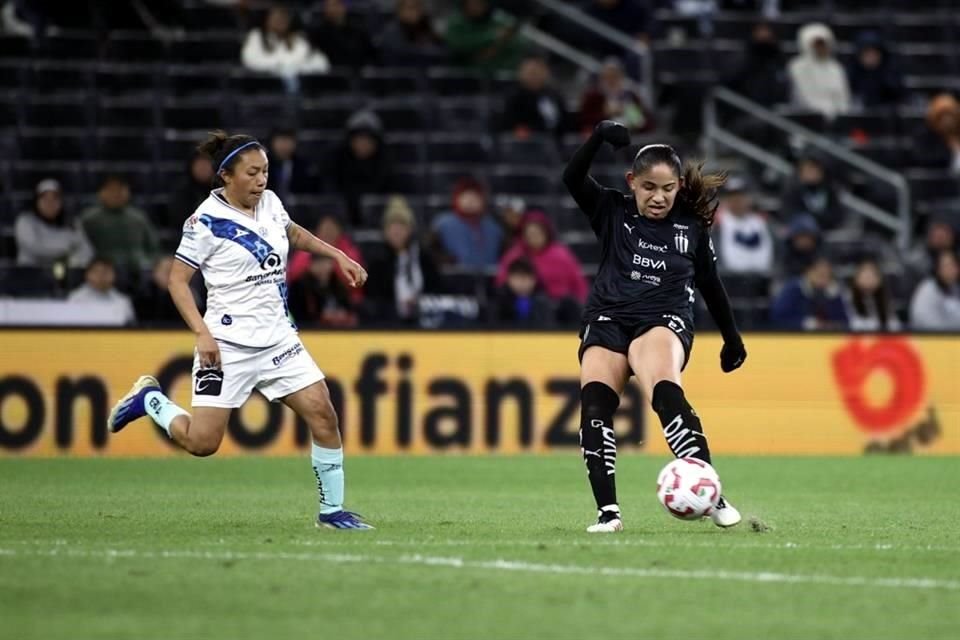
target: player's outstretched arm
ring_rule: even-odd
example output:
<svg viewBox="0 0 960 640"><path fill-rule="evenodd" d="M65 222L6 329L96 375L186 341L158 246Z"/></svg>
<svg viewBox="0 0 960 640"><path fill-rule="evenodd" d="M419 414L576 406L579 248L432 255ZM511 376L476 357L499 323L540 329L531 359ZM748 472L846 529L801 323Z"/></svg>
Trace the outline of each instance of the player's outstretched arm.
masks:
<svg viewBox="0 0 960 640"><path fill-rule="evenodd" d="M722 370L728 373L740 367L746 358L747 354L724 286L716 268L712 245L707 236L699 245L695 278L695 283L702 296L707 308L718 327L724 340L720 356Z"/></svg>
<svg viewBox="0 0 960 640"><path fill-rule="evenodd" d="M304 250L314 254L332 257L339 265L351 286L356 287L363 286L367 279L367 273L364 268L337 248L323 241L299 225L291 222L287 229L287 233L291 248Z"/></svg>
<svg viewBox="0 0 960 640"><path fill-rule="evenodd" d="M618 149L630 143L629 131L622 124L608 120L604 120L597 125L590 137L573 155L569 161L563 173L563 181L580 208L589 216L593 216L603 188L588 174L593 159L603 143L607 142Z"/></svg>
<svg viewBox="0 0 960 640"><path fill-rule="evenodd" d="M216 341L212 336L201 315L189 284L196 270L181 260L174 260L169 278L168 287L172 299L180 314L190 329L197 337L197 346L201 367L213 367L218 368L220 364L220 355Z"/></svg>

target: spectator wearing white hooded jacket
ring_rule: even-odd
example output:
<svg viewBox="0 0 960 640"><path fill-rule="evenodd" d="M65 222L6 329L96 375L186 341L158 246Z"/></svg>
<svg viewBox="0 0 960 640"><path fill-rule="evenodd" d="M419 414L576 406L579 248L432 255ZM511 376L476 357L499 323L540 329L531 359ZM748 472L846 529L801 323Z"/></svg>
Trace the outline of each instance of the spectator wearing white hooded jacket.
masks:
<svg viewBox="0 0 960 640"><path fill-rule="evenodd" d="M821 23L812 23L804 26L799 30L798 37L799 54L788 63L788 70L791 86L792 102L796 106L816 112L831 120L849 111L851 102L849 83L844 67L837 61L833 54L835 39L830 28Z"/></svg>
<svg viewBox="0 0 960 640"><path fill-rule="evenodd" d="M241 54L243 66L252 71L274 74L286 78L289 90L294 90L298 87L297 76L301 74L320 74L328 72L330 68L329 60L323 53L312 48L308 40L303 33L292 30L291 24L292 18L288 10L281 6L273 6L268 11L261 27L252 29L246 37Z"/></svg>
<svg viewBox="0 0 960 640"><path fill-rule="evenodd" d="M746 274L769 274L773 266L774 252L773 239L765 217L754 209L750 186L742 176L732 175L723 186L716 221L717 230L714 235L717 242L717 251L720 267L723 271Z"/></svg>
<svg viewBox="0 0 960 640"><path fill-rule="evenodd" d="M960 258L951 251L942 251L938 256L934 273L927 279L921 282L914 293L910 305L910 323L912 329L930 331L960 331Z"/></svg>

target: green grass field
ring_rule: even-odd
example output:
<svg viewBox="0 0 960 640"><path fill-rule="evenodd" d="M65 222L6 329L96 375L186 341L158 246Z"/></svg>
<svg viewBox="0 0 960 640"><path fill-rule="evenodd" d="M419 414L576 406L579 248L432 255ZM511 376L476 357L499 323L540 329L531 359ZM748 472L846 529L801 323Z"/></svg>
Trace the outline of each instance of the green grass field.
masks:
<svg viewBox="0 0 960 640"><path fill-rule="evenodd" d="M746 524L723 532L708 522L687 523L671 519L656 503L653 484L664 458L622 455L617 474L627 530L618 536L590 536L583 531L594 515L582 461L575 453L559 456L492 458L452 457L347 459L348 503L380 528L373 533L320 531L313 528L314 486L307 459L0 460L0 638L452 638L901 638L954 637L960 622L960 501L956 498L957 459L916 457L729 459L718 462L728 497L748 516L759 518L770 530Z"/></svg>

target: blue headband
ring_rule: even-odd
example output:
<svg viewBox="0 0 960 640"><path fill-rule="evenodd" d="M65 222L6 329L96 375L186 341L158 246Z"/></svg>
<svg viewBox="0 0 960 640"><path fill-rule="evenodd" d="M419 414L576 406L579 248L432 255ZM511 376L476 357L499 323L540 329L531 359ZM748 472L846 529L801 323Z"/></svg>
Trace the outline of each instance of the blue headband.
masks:
<svg viewBox="0 0 960 640"><path fill-rule="evenodd" d="M218 175L222 170L223 172L225 166L230 160L234 156L244 149L251 146L256 145L260 145L259 141L253 140L238 147L227 155L220 164L217 171Z"/></svg>

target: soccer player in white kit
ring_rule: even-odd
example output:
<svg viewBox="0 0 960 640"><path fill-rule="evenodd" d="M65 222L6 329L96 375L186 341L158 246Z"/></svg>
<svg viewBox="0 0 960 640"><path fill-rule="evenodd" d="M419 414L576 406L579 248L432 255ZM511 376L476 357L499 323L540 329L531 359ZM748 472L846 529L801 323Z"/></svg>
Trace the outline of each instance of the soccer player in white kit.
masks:
<svg viewBox="0 0 960 640"><path fill-rule="evenodd" d="M359 515L343 509L344 491L343 454L337 419L322 373L302 344L287 311L286 261L290 247L336 259L352 286L361 287L368 276L361 265L291 221L277 195L267 189L268 161L265 148L249 135L228 135L218 130L198 148L212 157L222 187L214 189L186 222L169 283L170 294L184 320L196 336L193 376L192 415L166 397L155 377L143 375L113 408L108 419L111 432L117 432L133 421L148 414L180 447L197 457L215 454L224 436L232 410L241 407L255 388L269 400L283 402L305 420L312 432L312 463L321 504L316 526L349 530L372 529ZM208 292L206 314L201 316L188 284L197 269L202 273Z"/></svg>

